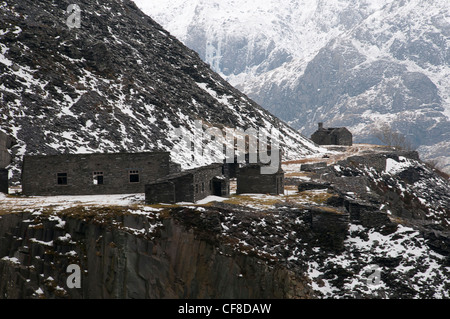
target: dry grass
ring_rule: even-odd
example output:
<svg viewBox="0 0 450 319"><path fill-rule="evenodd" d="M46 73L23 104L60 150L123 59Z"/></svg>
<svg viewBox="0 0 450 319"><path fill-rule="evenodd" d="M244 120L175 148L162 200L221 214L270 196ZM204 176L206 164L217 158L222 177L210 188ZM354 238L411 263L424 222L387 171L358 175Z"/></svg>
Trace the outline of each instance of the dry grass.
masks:
<svg viewBox="0 0 450 319"><path fill-rule="evenodd" d="M328 199L333 196L325 190L308 191L300 192L296 191L297 187L294 185L288 185L285 187L286 195L253 194L234 195L223 202L227 204L243 206L252 208L263 209L273 209L277 205L281 205L300 206L306 204L321 205L325 204Z"/></svg>
<svg viewBox="0 0 450 319"><path fill-rule="evenodd" d="M308 158L296 160L288 161L283 162L283 165L298 164L307 164L323 162L327 160L328 159L321 158L315 157L317 158Z"/></svg>
<svg viewBox="0 0 450 319"><path fill-rule="evenodd" d="M259 207L269 207L281 202L281 198L269 195L263 195L260 197L255 196L257 195L232 195L229 199L225 200L224 203L233 205L237 205L254 207L258 206Z"/></svg>

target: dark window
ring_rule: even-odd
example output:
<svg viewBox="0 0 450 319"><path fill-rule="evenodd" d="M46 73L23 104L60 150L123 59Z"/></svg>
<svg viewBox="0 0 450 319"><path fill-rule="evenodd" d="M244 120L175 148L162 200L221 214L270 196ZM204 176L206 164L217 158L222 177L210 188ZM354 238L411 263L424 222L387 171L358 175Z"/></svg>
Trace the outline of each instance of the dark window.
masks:
<svg viewBox="0 0 450 319"><path fill-rule="evenodd" d="M198 193L199 191L199 187L197 183L195 186L195 192Z"/></svg>
<svg viewBox="0 0 450 319"><path fill-rule="evenodd" d="M68 184L67 173L58 173L57 176L57 184L60 185L66 185Z"/></svg>
<svg viewBox="0 0 450 319"><path fill-rule="evenodd" d="M94 172L93 175L93 184L96 185L103 185L104 183L104 176L103 172Z"/></svg>
<svg viewBox="0 0 450 319"><path fill-rule="evenodd" d="M139 171L137 170L130 170L129 173L129 179L130 183L139 183L140 181L139 175Z"/></svg>

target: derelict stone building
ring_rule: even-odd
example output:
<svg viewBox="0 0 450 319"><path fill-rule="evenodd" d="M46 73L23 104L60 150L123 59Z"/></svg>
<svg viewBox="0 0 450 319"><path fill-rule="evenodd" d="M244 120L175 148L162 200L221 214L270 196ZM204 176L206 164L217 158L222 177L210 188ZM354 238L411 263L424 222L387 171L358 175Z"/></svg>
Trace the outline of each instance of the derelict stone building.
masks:
<svg viewBox="0 0 450 319"><path fill-rule="evenodd" d="M8 151L12 146L13 140L6 134L0 131L0 192L4 193L8 193L8 189L9 185L8 180L8 172L7 167L11 162L11 157Z"/></svg>
<svg viewBox="0 0 450 319"><path fill-rule="evenodd" d="M24 195L36 195L40 196L57 195L83 195L144 193L146 184L170 174L170 152L145 152L143 153L121 153L99 154L68 154L52 155L24 156L22 171L22 191Z"/></svg>
<svg viewBox="0 0 450 319"><path fill-rule="evenodd" d="M272 174L262 174L261 171L262 164L250 164L240 168L237 175L237 194L268 194L275 195L284 194L284 172L280 169L276 173Z"/></svg>
<svg viewBox="0 0 450 319"><path fill-rule="evenodd" d="M284 194L285 177L282 168L282 151L278 150L274 155L277 154L278 159L278 163L272 162L273 160L271 150L268 150L267 155L270 156L270 164L263 163L259 153L257 154L246 154L246 163L240 166L236 175L237 188L236 193L239 194L268 194L275 195ZM269 172L264 172L262 168L266 169L270 167Z"/></svg>
<svg viewBox="0 0 450 319"><path fill-rule="evenodd" d="M344 127L338 128L324 128L323 123L319 123L318 130L311 135L311 140L317 144L322 145L333 145L352 146L353 142L353 138L352 134L348 129Z"/></svg>
<svg viewBox="0 0 450 319"><path fill-rule="evenodd" d="M147 184L145 188L145 196L147 204L169 203L188 202L194 203L208 196L212 195L224 197L229 196L230 190L229 180L223 174L224 164L212 164L207 166L188 170L170 175L151 183Z"/></svg>

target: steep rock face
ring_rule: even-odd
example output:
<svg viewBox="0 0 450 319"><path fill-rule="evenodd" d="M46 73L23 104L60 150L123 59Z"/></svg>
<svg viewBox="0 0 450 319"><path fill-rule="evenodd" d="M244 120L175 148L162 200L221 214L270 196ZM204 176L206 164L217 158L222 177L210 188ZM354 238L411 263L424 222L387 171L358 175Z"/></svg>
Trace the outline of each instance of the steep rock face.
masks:
<svg viewBox="0 0 450 319"><path fill-rule="evenodd" d="M429 2L418 0L396 1L317 1L313 0L259 1L193 1L179 0L146 2L135 0L146 12L193 49L234 85L245 92L263 106L309 137L315 131L316 122L323 121L330 126L348 126L358 142L376 142L373 132L380 124L387 123L407 137L418 147L423 158L439 160L441 166L449 169L450 101L448 91L450 74L449 63L449 34L448 3L444 0Z"/></svg>
<svg viewBox="0 0 450 319"><path fill-rule="evenodd" d="M80 13L80 28L72 27L71 15L76 13L67 10L71 2L34 1L18 0L0 5L0 128L14 137L18 143L13 149L13 174L16 182L20 173L20 161L23 154L78 153L163 150L172 152L173 160L186 167L202 165L214 161L208 153L194 158L177 148L179 138L173 132L180 127L186 135L201 130L195 124L195 120L202 120L205 126L210 126L262 130L269 136L278 137L287 154L308 154L317 151L314 145L227 83L204 63L195 52L187 48L151 19L140 11L133 2L112 0L105 2L79 1Z"/></svg>
<svg viewBox="0 0 450 319"><path fill-rule="evenodd" d="M0 239L1 245L0 278L10 278L0 283L0 294L2 298L152 298L156 299L167 298L308 298L314 296L306 280L283 266L268 262L264 257L245 254L227 247L225 242L220 242L215 233L205 227L217 220L215 215L200 222L190 223L182 222L187 216L156 221L145 216L129 214L121 215L125 211L91 212L89 216L50 216L26 214L4 215L1 219ZM70 289L67 284L69 263L79 265L82 271L80 289ZM156 227L153 234L149 229L151 222Z"/></svg>

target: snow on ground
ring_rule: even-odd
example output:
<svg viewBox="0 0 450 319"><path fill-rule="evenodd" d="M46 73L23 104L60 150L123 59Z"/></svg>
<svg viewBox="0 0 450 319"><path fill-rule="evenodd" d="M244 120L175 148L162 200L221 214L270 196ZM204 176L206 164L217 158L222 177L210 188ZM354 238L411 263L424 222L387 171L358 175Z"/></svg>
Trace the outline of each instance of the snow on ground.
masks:
<svg viewBox="0 0 450 319"><path fill-rule="evenodd" d="M197 202L196 203L196 204L201 205L207 204L213 202L222 202L226 200L228 198L216 196L209 196L204 199Z"/></svg>
<svg viewBox="0 0 450 319"><path fill-rule="evenodd" d="M129 206L137 204L143 204L145 199L145 194L132 194L110 195L57 196L38 196L24 197L13 195L15 196L7 196L3 194L0 194L0 211L6 212L29 211L33 211L36 209L43 209L50 208L56 211L61 211L72 207L83 206Z"/></svg>
<svg viewBox="0 0 450 319"><path fill-rule="evenodd" d="M5 212L32 211L36 209L52 209L56 211L61 211L72 207L83 206L121 206L125 207L133 205L139 205L145 208L145 194L94 195L72 196L36 196L28 197L20 196L20 190L10 189L10 197L0 193L0 212ZM210 196L195 203L176 203L180 206L193 205L205 205L215 202L235 203L255 209L274 209L276 204L288 201L290 202L295 201L300 204L305 203L317 203L317 200L326 196L326 190L303 193L299 194L295 186L286 185L284 194L277 196L262 194L246 194L236 195L236 179L230 180L230 198L225 198L214 196ZM311 179L306 172L300 172L301 165L307 163L327 162L328 164L333 163L346 157L358 154L374 147L373 145L357 144L352 147L346 148L344 152L329 150L325 153L323 153L307 156L297 160L284 162L282 166L287 178L293 178L306 181ZM404 163L392 162L388 167L393 170ZM405 158L405 166L407 161Z"/></svg>

